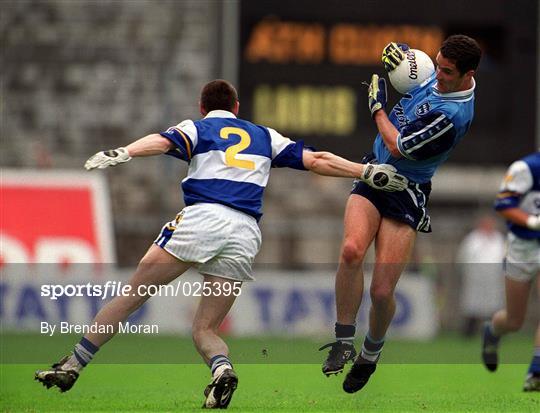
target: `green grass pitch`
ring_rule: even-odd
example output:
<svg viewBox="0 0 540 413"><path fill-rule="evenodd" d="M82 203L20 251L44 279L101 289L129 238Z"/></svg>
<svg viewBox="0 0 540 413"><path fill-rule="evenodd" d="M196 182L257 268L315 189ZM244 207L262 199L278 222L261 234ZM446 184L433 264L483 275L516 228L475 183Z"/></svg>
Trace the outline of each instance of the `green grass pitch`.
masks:
<svg viewBox="0 0 540 413"><path fill-rule="evenodd" d="M345 394L340 388L344 375L325 378L320 371L320 364L326 353L318 353L317 348L323 341L291 339L227 339L239 378L239 387L228 410L239 412L503 412L540 412L540 393L522 393L521 387L532 350L532 338L525 336L510 337L503 342L501 356L504 362L495 374L489 374L478 362L479 340L465 341L450 335L425 343L389 340L377 371L366 388L354 395ZM48 390L33 380L33 371L55 361L71 348L77 337L65 336L46 337L34 335L1 334L0 409L4 412L166 412L200 411L203 400L202 392L209 379L209 371L200 361L189 339L167 336L119 336L102 349L91 366L84 371L73 389L63 394L54 389Z"/></svg>

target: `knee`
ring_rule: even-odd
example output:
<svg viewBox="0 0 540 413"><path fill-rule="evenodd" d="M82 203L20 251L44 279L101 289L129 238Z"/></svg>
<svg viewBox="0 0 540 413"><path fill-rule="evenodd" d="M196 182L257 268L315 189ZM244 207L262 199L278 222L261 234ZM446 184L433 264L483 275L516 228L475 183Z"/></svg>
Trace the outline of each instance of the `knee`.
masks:
<svg viewBox="0 0 540 413"><path fill-rule="evenodd" d="M394 293L393 289L389 288L390 287L384 286L372 285L370 291L370 296L373 307L386 307L392 303L394 298Z"/></svg>
<svg viewBox="0 0 540 413"><path fill-rule="evenodd" d="M341 257L342 262L348 265L361 264L363 260L366 253L366 248L361 246L358 242L352 239L345 239L342 250Z"/></svg>

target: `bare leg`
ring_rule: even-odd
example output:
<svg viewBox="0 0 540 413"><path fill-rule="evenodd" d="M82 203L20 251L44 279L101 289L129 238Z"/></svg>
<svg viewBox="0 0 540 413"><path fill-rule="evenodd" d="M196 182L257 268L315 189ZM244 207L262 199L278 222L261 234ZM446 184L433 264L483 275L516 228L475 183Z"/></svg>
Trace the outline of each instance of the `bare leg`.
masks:
<svg viewBox="0 0 540 413"><path fill-rule="evenodd" d="M189 269L192 264L181 261L156 245L152 245L140 262L136 271L128 283L132 288L133 295L115 297L101 309L95 317L93 323L100 325L112 325L114 333L90 333L85 335L85 338L98 347L102 346L114 336L118 330L118 324L124 321L149 298L147 295L138 295L137 288L141 285L165 285L172 281Z"/></svg>
<svg viewBox="0 0 540 413"><path fill-rule="evenodd" d="M344 235L340 257L340 260L335 282L337 318L337 323L350 325L355 323L357 314L361 303L363 292L363 273L362 266L365 255L378 230L381 217L374 205L364 197L352 194L349 198L346 208L344 222Z"/></svg>
<svg viewBox="0 0 540 413"><path fill-rule="evenodd" d="M370 294L372 302L369 315L369 331L372 339L377 340L383 339L395 313L395 307L394 291L401 274L407 263L411 253L417 233L408 225L391 219L383 218L376 239L376 262L371 283Z"/></svg>
<svg viewBox="0 0 540 413"><path fill-rule="evenodd" d="M213 294L201 297L201 299L193 322L192 335L194 343L198 351L208 365L211 358L217 355L221 355L228 356L229 351L228 347L218 334L219 327L235 301L236 296L232 294L227 295L222 291L229 291L228 289L220 288L221 294L216 293L217 289L212 288ZM217 282L222 286L228 283L234 283L234 281L215 276L204 275L204 282L208 282L212 285Z"/></svg>
<svg viewBox="0 0 540 413"><path fill-rule="evenodd" d="M522 326L525 318L527 307L529 294L532 283L529 281L526 282L518 281L506 277L505 280L506 302L506 308L498 311L493 315L492 322L495 335L500 336L504 335L510 332L518 331Z"/></svg>

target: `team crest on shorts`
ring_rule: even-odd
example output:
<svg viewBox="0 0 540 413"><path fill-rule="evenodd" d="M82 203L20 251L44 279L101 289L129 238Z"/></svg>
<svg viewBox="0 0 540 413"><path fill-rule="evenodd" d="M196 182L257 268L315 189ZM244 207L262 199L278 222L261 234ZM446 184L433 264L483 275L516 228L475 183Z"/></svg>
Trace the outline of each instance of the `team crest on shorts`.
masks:
<svg viewBox="0 0 540 413"><path fill-rule="evenodd" d="M426 114L430 111L430 106L429 102L424 102L416 107L415 112L416 115L420 117Z"/></svg>

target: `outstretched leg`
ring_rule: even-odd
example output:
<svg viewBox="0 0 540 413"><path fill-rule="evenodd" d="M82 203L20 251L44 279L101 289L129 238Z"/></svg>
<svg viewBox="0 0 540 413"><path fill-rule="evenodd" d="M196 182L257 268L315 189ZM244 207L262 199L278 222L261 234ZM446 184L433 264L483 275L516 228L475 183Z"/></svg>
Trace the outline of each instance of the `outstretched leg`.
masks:
<svg viewBox="0 0 540 413"><path fill-rule="evenodd" d="M92 325L107 327L102 329L96 328L94 333L87 333L74 348L73 354L67 356L53 365L51 369L36 372L35 379L41 382L48 388L56 386L63 392L69 390L74 384L78 377L80 372L91 360L100 347L108 341L118 332L119 324L123 322L149 298L144 287L165 285L172 281L185 272L192 264L181 261L156 245L152 245L140 262L136 271L128 283L131 287L130 293L125 296L118 296L114 298L101 309L92 321Z"/></svg>

